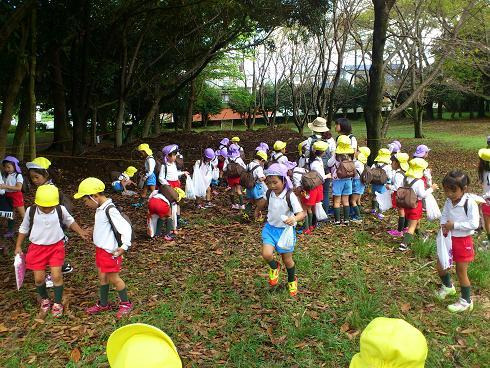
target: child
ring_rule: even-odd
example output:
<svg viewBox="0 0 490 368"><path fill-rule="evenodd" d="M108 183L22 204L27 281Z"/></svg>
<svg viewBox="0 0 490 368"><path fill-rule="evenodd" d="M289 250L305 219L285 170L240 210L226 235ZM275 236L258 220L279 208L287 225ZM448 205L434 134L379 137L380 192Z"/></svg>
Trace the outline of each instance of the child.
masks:
<svg viewBox="0 0 490 368"><path fill-rule="evenodd" d="M225 163L228 156L228 151L226 147L224 147L217 151L216 154L218 162L217 161L217 166L219 170L219 182L220 182L225 186L226 186L226 182L223 178L224 170Z"/></svg>
<svg viewBox="0 0 490 368"><path fill-rule="evenodd" d="M215 154L212 148L206 148L203 153L202 160L198 160L199 165L199 169L200 169L203 176L206 180L210 179L206 183L208 186L206 190L206 204L202 205L198 203L198 208L211 208L215 206L211 202L211 189L212 173L214 168L213 161L215 158Z"/></svg>
<svg viewBox="0 0 490 368"><path fill-rule="evenodd" d="M309 235L314 230L313 215L313 209L317 203L321 203L323 200L323 184L321 184L311 190L302 197L302 203L304 207L306 218L305 216L304 234ZM322 158L328 149L328 143L321 141L316 141L311 148L312 155L313 159L309 163L309 167L310 171L315 171L323 181L330 177L330 173L328 176L325 172L324 164Z"/></svg>
<svg viewBox="0 0 490 368"><path fill-rule="evenodd" d="M269 150L269 147L267 143L263 142L261 142L255 150L258 151L262 151L266 153L267 154Z"/></svg>
<svg viewBox="0 0 490 368"><path fill-rule="evenodd" d="M240 156L241 154L242 160L244 157L244 148L239 145L240 139L238 136L234 136L236 137L232 137L231 142L239 148Z"/></svg>
<svg viewBox="0 0 490 368"><path fill-rule="evenodd" d="M285 154L286 152L286 143L282 141L276 141L273 147L274 151L271 155L271 163L284 163L288 161L288 159Z"/></svg>
<svg viewBox="0 0 490 368"><path fill-rule="evenodd" d="M474 257L473 241L472 236L479 225L479 211L478 206L474 200L467 194L467 190L470 183L469 177L464 172L457 170L451 170L444 178L442 183L445 194L448 198L444 206L440 222L444 236L448 236L451 232L452 250L453 259L456 264L456 271L461 287L461 297L458 302L448 305L449 312L462 312L468 310L473 311L473 302L470 297L470 282L467 272L469 263L473 261ZM456 294L455 287L451 282L448 270L443 270L438 260L437 265L437 270L443 284L439 291L436 294L440 300L444 300L447 296Z"/></svg>
<svg viewBox="0 0 490 368"><path fill-rule="evenodd" d="M424 174L423 174L428 165L426 161L420 158L414 158L409 163L409 168L405 175L405 181L407 185L411 185L412 190L414 191L418 199L416 208L405 208L405 217L408 221L408 228L403 236L403 240L399 248L400 251L407 251L413 239L413 236L422 217L422 200L439 187L435 183L429 189L425 189L424 182L421 180ZM413 180L418 182L412 184Z"/></svg>
<svg viewBox="0 0 490 368"><path fill-rule="evenodd" d="M405 209L397 206L396 200L398 188L402 187L404 183L403 182L405 178L405 173L409 167L408 161L409 159L409 155L405 153L399 152L391 156L392 164L391 163L392 171L391 185L388 185L388 189L392 190L392 207L398 209L398 216L399 214L397 230L393 229L388 231L389 234L395 237L403 237L403 231L406 226Z"/></svg>
<svg viewBox="0 0 490 368"><path fill-rule="evenodd" d="M332 176L333 182L332 186L334 214L335 220L335 225L341 225L340 216L340 207L342 202L344 224L348 225L350 221L350 211L349 196L352 195L352 178L338 178L338 169L341 161L348 160L352 160L355 151L351 145L351 141L347 135L341 135L337 141L337 147L334 155L329 159L328 164Z"/></svg>
<svg viewBox="0 0 490 368"><path fill-rule="evenodd" d="M112 188L117 192L123 192L123 193L127 192L127 187L128 185L132 185L136 186L136 185L131 179L137 171L136 167L130 166L117 178L119 179L113 182L112 183Z"/></svg>
<svg viewBox="0 0 490 368"><path fill-rule="evenodd" d="M230 142L229 138L224 138L220 141L218 149L220 150L224 148L227 149L229 147L230 143Z"/></svg>
<svg viewBox="0 0 490 368"><path fill-rule="evenodd" d="M147 194L147 191L153 192L157 183L156 179L155 170L156 162L153 156L153 153L148 144L144 143L138 146L137 149L145 160L144 167L145 165L145 173L143 179L145 182L141 196L141 201L140 199L139 207L143 207L143 201Z"/></svg>
<svg viewBox="0 0 490 368"><path fill-rule="evenodd" d="M308 166L308 162L307 149L307 141L303 141L298 144L298 151L299 157L297 161L297 167L302 168L304 168Z"/></svg>
<svg viewBox="0 0 490 368"><path fill-rule="evenodd" d="M391 159L391 154L387 148L383 148L378 151L378 154L374 161L375 162L371 168L373 171L381 169L384 170L387 180L383 183L371 183L372 197L372 208L371 213L381 220L385 217L379 210L379 207L377 202L375 193L384 194L387 191L386 184L390 184L392 176Z"/></svg>
<svg viewBox="0 0 490 368"><path fill-rule="evenodd" d="M361 197L364 193L365 189L365 185L361 182L361 176L367 163L368 158L370 154L370 149L367 147L359 147L357 154L357 157L355 161L355 166L356 172L354 177L352 181L352 194L350 197L350 206L351 204L353 214L352 221L357 222L361 222Z"/></svg>
<svg viewBox="0 0 490 368"><path fill-rule="evenodd" d="M427 147L428 146L422 144L417 147L415 152L413 155L414 158L421 158L427 161L428 160L426 160L431 149ZM424 175L422 179L424 182L426 188L428 188L433 185L432 184L432 179L431 170L427 167L424 171Z"/></svg>
<svg viewBox="0 0 490 368"><path fill-rule="evenodd" d="M21 173L18 159L12 156L7 156L2 160L3 170L3 180L4 184L0 184L0 189L5 189L5 196L11 200L13 207L18 213L22 219L25 213L24 200L22 190L24 179ZM14 235L14 220L9 219L7 222L8 230L3 236L7 238L12 238Z"/></svg>
<svg viewBox="0 0 490 368"><path fill-rule="evenodd" d="M480 149L478 153L480 158L479 166L478 171L478 175L483 187L483 197L486 201L486 203L482 204L482 213L484 221L485 230L487 234L487 240L482 244L486 249L490 244L490 148L485 149Z"/></svg>
<svg viewBox="0 0 490 368"><path fill-rule="evenodd" d="M251 215L253 205L263 198L264 188L263 182L265 181L264 169L263 168L267 159L267 154L263 151L258 150L256 153L254 160L247 165L247 169L253 176L255 183L254 187L251 189L246 189L246 198L250 200L247 204L245 208L247 215Z"/></svg>
<svg viewBox="0 0 490 368"><path fill-rule="evenodd" d="M82 198L84 203L88 208L95 209L95 221L93 229L93 241L96 247L95 260L98 270L100 285L99 293L100 299L95 305L85 310L89 314L97 314L104 311L108 311L113 309L113 305L108 302L109 284L112 284L118 292L120 299L119 308L115 318L119 319L129 314L133 307L133 305L128 298L126 286L119 274L121 270L123 259L122 254L127 251L131 245L131 240L132 230L131 226L122 216L118 209L113 205L112 201L104 194L105 184L100 180L94 177L90 177L83 180L79 185L78 190L74 197L76 200ZM120 244L116 237L115 230L120 234ZM112 229L111 221L115 229Z"/></svg>
<svg viewBox="0 0 490 368"><path fill-rule="evenodd" d="M79 234L84 240L88 240L88 234L83 230L79 226L68 212L64 206L60 205L58 189L53 185L40 185L36 191L35 198L35 205L28 208L20 227L15 250L16 254L22 254L22 244L27 236L30 242L26 257L26 268L34 271L34 279L37 291L41 299L40 312L40 317L44 317L51 307L52 316L57 318L62 316L64 308L62 304L63 286L63 278L61 270L65 257L64 240L65 236L61 225L64 225ZM54 285L54 303L52 309L45 282L46 274L45 269L49 264Z"/></svg>
<svg viewBox="0 0 490 368"><path fill-rule="evenodd" d="M150 194L148 205L147 226L148 224L148 235L153 238L163 235L163 239L170 242L175 240L175 234L173 233L174 227L172 216L172 204L162 192L163 185L161 187ZM176 190L179 196L177 203L186 196L182 189L176 188ZM165 231L163 233L161 228L164 227Z"/></svg>
<svg viewBox="0 0 490 368"><path fill-rule="evenodd" d="M352 127L350 121L346 118L338 118L335 123L335 130L338 134L339 132L339 137L337 139L337 144L340 137L340 136L344 135L348 137L350 140L350 144L354 151L357 151L358 145L356 137L352 134Z"/></svg>
<svg viewBox="0 0 490 368"><path fill-rule="evenodd" d="M231 208L245 210L245 206L243 202L243 193L242 188L240 184L240 175L237 176L231 173L231 165L237 164L246 170L246 165L240 155L239 147L234 144L229 146L227 162L225 162L224 171L227 172L227 182L229 187L231 188L230 193L230 197L232 204ZM236 201L236 197L238 197L238 204Z"/></svg>
<svg viewBox="0 0 490 368"><path fill-rule="evenodd" d="M401 147L402 147L401 143L397 140L394 141L387 145L387 147L391 154L395 154L401 151Z"/></svg>
<svg viewBox="0 0 490 368"><path fill-rule="evenodd" d="M297 197L292 191L292 184L287 174L287 168L285 165L274 163L265 172L268 190L263 196L264 199L256 209L256 219L262 211L267 205L268 210L267 221L262 231L262 256L269 266L269 286L277 286L281 268L281 264L274 260L274 250L281 255L282 260L285 264L288 276L288 287L290 296L296 296L298 291L298 280L295 274L295 265L292 257L294 248L289 252L277 247L277 243L282 233L285 229L286 225L293 226L305 217L302 207ZM282 216L287 216L287 220L282 220Z"/></svg>

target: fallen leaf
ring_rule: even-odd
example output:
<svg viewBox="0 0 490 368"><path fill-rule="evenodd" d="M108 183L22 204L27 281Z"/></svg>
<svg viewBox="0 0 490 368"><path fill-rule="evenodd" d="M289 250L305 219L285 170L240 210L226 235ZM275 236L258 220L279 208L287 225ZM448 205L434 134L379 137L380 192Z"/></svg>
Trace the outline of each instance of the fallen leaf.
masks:
<svg viewBox="0 0 490 368"><path fill-rule="evenodd" d="M81 353L79 349L77 348L76 348L72 350L70 354L70 359L76 363L79 362L79 361L81 357Z"/></svg>
<svg viewBox="0 0 490 368"><path fill-rule="evenodd" d="M347 332L350 328L350 326L348 322L346 322L340 327L340 331L343 333Z"/></svg>
<svg viewBox="0 0 490 368"><path fill-rule="evenodd" d="M352 332L348 332L347 335L349 339L350 340L354 339L356 336L360 334L360 330L356 330Z"/></svg>
<svg viewBox="0 0 490 368"><path fill-rule="evenodd" d="M475 329L470 328L460 331L460 333L465 334L469 334L477 332L477 330Z"/></svg>
<svg viewBox="0 0 490 368"><path fill-rule="evenodd" d="M411 308L411 307L410 303L404 303L402 304L400 310L401 308L402 313L406 314Z"/></svg>
<svg viewBox="0 0 490 368"><path fill-rule="evenodd" d="M0 325L0 333L7 332L10 330L2 323Z"/></svg>
<svg viewBox="0 0 490 368"><path fill-rule="evenodd" d="M35 362L37 358L36 356L33 356L29 359L28 364L31 364Z"/></svg>

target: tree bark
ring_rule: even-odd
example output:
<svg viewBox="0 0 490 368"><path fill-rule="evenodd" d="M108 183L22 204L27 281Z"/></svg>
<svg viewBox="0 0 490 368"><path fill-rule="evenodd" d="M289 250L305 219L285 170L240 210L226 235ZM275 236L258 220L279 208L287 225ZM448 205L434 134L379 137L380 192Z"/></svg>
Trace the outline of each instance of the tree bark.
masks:
<svg viewBox="0 0 490 368"><path fill-rule="evenodd" d="M193 113L194 103L196 99L196 83L194 78L191 82L190 87L190 91L188 103L187 108L186 117L184 125L184 131L189 132L191 131L192 127Z"/></svg>
<svg viewBox="0 0 490 368"><path fill-rule="evenodd" d="M480 118L484 118L485 116L485 99L482 97L481 96L478 100L478 117Z"/></svg>
<svg viewBox="0 0 490 368"><path fill-rule="evenodd" d="M390 10L396 0L373 0L375 16L373 34L372 57L372 64L369 73L369 78L370 82L367 91L367 99L364 111L367 134L367 143L372 152L377 153L381 145L381 111L384 89L384 67L383 56L385 45ZM371 164L376 155L372 154L369 159Z"/></svg>
<svg viewBox="0 0 490 368"><path fill-rule="evenodd" d="M154 101L150 109L145 117L144 125L142 134L142 138L146 138L149 137L150 133L151 127L153 123L155 115L159 110L161 95L155 97Z"/></svg>
<svg viewBox="0 0 490 368"><path fill-rule="evenodd" d="M423 113L423 109L421 105L416 101L413 102L414 133L414 137L417 138L423 138L422 127Z"/></svg>
<svg viewBox="0 0 490 368"><path fill-rule="evenodd" d="M62 67L60 59L60 52L61 48L57 47L50 52L51 66L51 81L52 79L51 95L53 100L54 112L54 135L53 142L50 148L51 149L56 151L65 152L69 144L70 136L66 116L66 107L65 90L62 72Z"/></svg>
<svg viewBox="0 0 490 368"><path fill-rule="evenodd" d="M36 105L35 84L36 70L37 38L36 21L37 13L36 8L33 8L31 15L30 22L31 44L29 62L29 82L28 86L29 120L29 156L31 161L36 158Z"/></svg>
<svg viewBox="0 0 490 368"><path fill-rule="evenodd" d="M20 105L17 125L13 141L13 146L15 149L15 155L21 162L24 158L25 143L29 122L29 106L27 92L28 94L27 88L24 87L21 93L21 101Z"/></svg>
<svg viewBox="0 0 490 368"><path fill-rule="evenodd" d="M24 18L28 15L32 8L36 5L37 1L35 0L30 0L25 2L20 6L16 7L15 11L9 16L0 29L0 51L8 40L11 34L17 29Z"/></svg>
<svg viewBox="0 0 490 368"><path fill-rule="evenodd" d="M161 132L161 124L162 122L160 118L160 114L158 112L154 117L154 125L153 130L154 134L156 137L160 136Z"/></svg>
<svg viewBox="0 0 490 368"><path fill-rule="evenodd" d="M443 104L441 100L439 100L438 103L437 112L437 116L438 120L442 120L443 118Z"/></svg>

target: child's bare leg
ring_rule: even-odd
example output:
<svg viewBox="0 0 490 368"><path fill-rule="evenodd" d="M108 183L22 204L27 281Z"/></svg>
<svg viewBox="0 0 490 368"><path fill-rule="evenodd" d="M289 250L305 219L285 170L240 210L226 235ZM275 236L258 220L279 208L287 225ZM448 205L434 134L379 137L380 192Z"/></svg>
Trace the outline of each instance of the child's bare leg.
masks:
<svg viewBox="0 0 490 368"><path fill-rule="evenodd" d="M108 273L108 279L110 283L114 285L114 286L118 292L121 302L128 302L129 300L128 298L126 286L123 280L120 278L119 273Z"/></svg>
<svg viewBox="0 0 490 368"><path fill-rule="evenodd" d="M208 187L206 191L206 199L209 203L211 200L211 187Z"/></svg>
<svg viewBox="0 0 490 368"><path fill-rule="evenodd" d="M16 207L17 212L18 212L20 217L23 219L25 214L25 207L23 206L19 206L21 207Z"/></svg>

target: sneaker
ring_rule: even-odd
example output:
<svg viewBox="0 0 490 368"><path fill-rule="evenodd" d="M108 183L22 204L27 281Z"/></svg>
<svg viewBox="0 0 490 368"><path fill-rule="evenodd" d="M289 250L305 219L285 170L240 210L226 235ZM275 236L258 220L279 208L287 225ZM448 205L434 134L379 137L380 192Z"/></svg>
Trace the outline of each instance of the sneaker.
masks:
<svg viewBox="0 0 490 368"><path fill-rule="evenodd" d="M174 237L169 234L168 234L164 236L163 235L163 240L170 242L175 241L175 237Z"/></svg>
<svg viewBox="0 0 490 368"><path fill-rule="evenodd" d="M451 287L447 287L444 285L442 285L440 289L436 291L436 298L440 300L444 300L447 296L456 295L456 290L453 284Z"/></svg>
<svg viewBox="0 0 490 368"><path fill-rule="evenodd" d="M63 314L64 309L63 305L58 303L54 303L51 310L52 315L54 318L58 318L62 316Z"/></svg>
<svg viewBox="0 0 490 368"><path fill-rule="evenodd" d="M52 280L52 278L50 274L48 274L45 279L45 283L47 288L51 288L55 285L54 284Z"/></svg>
<svg viewBox="0 0 490 368"><path fill-rule="evenodd" d="M215 204L211 203L212 202L208 202L203 206L206 208L211 208L215 207Z"/></svg>
<svg viewBox="0 0 490 368"><path fill-rule="evenodd" d="M308 229L303 231L303 234L307 235L311 235L312 233L312 231L309 227Z"/></svg>
<svg viewBox="0 0 490 368"><path fill-rule="evenodd" d="M341 225L341 221L336 221L335 220L334 225L339 226Z"/></svg>
<svg viewBox="0 0 490 368"><path fill-rule="evenodd" d="M113 305L109 303L105 306L101 306L98 301L95 305L86 309L85 310L86 313L90 315L93 315L98 314L102 312L109 311L113 309L114 305Z"/></svg>
<svg viewBox="0 0 490 368"><path fill-rule="evenodd" d="M239 205L237 204L232 204L231 207L233 209L239 209Z"/></svg>
<svg viewBox="0 0 490 368"><path fill-rule="evenodd" d="M62 268L62 272L63 274L67 274L73 272L74 268L72 267L70 263L67 263L63 264Z"/></svg>
<svg viewBox="0 0 490 368"><path fill-rule="evenodd" d="M403 237L403 232L401 232L395 229L393 229L388 231L388 234L394 237Z"/></svg>
<svg viewBox="0 0 490 368"><path fill-rule="evenodd" d="M280 272L281 268L281 265L278 261L277 263L277 268L275 269L269 269L269 285L272 286L276 286L278 282Z"/></svg>
<svg viewBox="0 0 490 368"><path fill-rule="evenodd" d="M455 313L463 312L467 310L472 311L473 309L473 301L470 302L472 303L468 303L465 299L461 298L460 298L458 302L451 304L447 307L450 312Z"/></svg>
<svg viewBox="0 0 490 368"><path fill-rule="evenodd" d="M245 210L246 206L245 208L245 205L242 205L240 206L239 207L240 210Z"/></svg>
<svg viewBox="0 0 490 368"><path fill-rule="evenodd" d="M298 289L298 280L296 276L295 279L293 282L288 282L288 287L289 293L291 297L295 297L297 295Z"/></svg>
<svg viewBox="0 0 490 368"><path fill-rule="evenodd" d="M408 231L408 227L406 227L403 229L403 233L407 233Z"/></svg>
<svg viewBox="0 0 490 368"><path fill-rule="evenodd" d="M118 312L116 313L116 317L117 319L121 319L124 316L129 314L133 308L133 304L132 303L128 301L129 302L120 302Z"/></svg>
<svg viewBox="0 0 490 368"><path fill-rule="evenodd" d="M409 246L403 243L400 243L400 245L398 249L403 252L408 250L409 248Z"/></svg>
<svg viewBox="0 0 490 368"><path fill-rule="evenodd" d="M343 224L345 226L349 226L350 225L350 221L344 221Z"/></svg>
<svg viewBox="0 0 490 368"><path fill-rule="evenodd" d="M362 223L362 219L361 218L356 216L356 217L351 218L351 221L355 223Z"/></svg>
<svg viewBox="0 0 490 368"><path fill-rule="evenodd" d="M203 205L199 204L198 203L196 207L198 208L196 209L203 209L207 208Z"/></svg>
<svg viewBox="0 0 490 368"><path fill-rule="evenodd" d="M4 234L4 238L13 238L15 234L15 232L13 231L8 231Z"/></svg>
<svg viewBox="0 0 490 368"><path fill-rule="evenodd" d="M385 216L381 213L376 213L376 217L380 220L383 220Z"/></svg>
<svg viewBox="0 0 490 368"><path fill-rule="evenodd" d="M135 203L131 204L132 207L139 208L143 207L143 203L141 202L137 202L139 203Z"/></svg>
<svg viewBox="0 0 490 368"><path fill-rule="evenodd" d="M485 241L482 241L481 245L478 249L481 251L485 251L489 250L489 247L490 245L488 240L483 240Z"/></svg>
<svg viewBox="0 0 490 368"><path fill-rule="evenodd" d="M51 301L48 299L42 299L40 305L40 312L46 315L51 308Z"/></svg>

